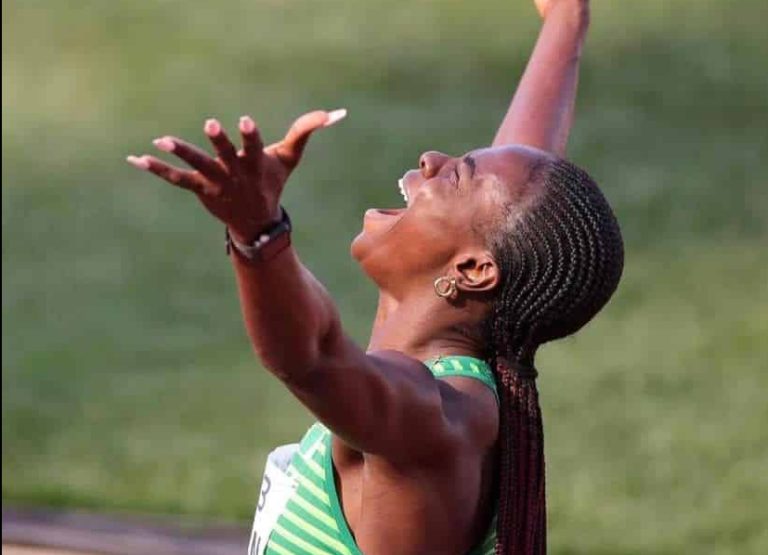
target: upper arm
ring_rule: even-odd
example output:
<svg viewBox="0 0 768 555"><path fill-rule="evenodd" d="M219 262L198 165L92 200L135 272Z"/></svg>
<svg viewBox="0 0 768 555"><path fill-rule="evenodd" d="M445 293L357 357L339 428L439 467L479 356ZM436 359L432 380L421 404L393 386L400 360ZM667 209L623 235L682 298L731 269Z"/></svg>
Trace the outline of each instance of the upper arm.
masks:
<svg viewBox="0 0 768 555"><path fill-rule="evenodd" d="M466 391L442 380L437 380L421 362L393 350L366 354L341 333L338 347L331 350L334 354L321 361L316 368L302 374L301 379L287 384L296 397L316 415L318 419L349 445L365 453L383 456L391 460L424 460L460 447L468 447L494 440L497 421L494 402L493 411L489 410L488 399L479 399L471 387Z"/></svg>

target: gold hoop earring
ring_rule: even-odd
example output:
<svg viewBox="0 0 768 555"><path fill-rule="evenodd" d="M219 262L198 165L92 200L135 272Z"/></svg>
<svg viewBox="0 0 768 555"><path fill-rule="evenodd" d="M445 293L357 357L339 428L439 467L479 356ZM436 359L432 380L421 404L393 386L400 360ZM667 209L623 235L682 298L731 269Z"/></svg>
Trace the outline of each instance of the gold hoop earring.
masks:
<svg viewBox="0 0 768 555"><path fill-rule="evenodd" d="M449 278L442 275L433 282L435 293L442 298L453 298L457 292L457 283L455 278Z"/></svg>

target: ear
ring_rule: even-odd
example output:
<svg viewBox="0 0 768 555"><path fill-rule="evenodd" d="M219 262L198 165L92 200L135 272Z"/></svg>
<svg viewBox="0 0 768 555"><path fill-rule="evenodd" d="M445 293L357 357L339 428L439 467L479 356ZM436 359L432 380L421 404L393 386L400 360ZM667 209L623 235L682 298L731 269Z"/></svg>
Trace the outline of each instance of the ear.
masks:
<svg viewBox="0 0 768 555"><path fill-rule="evenodd" d="M453 269L456 276L456 283L458 290L466 292L485 292L493 290L499 284L500 278L498 266L490 252L483 250L479 250L474 252L466 252L457 257L453 262Z"/></svg>

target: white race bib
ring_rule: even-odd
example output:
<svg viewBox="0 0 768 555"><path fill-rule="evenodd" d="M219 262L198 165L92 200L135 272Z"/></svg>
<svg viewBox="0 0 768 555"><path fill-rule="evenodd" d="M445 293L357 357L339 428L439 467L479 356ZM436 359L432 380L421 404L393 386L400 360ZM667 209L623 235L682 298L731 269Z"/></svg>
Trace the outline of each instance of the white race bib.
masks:
<svg viewBox="0 0 768 555"><path fill-rule="evenodd" d="M297 482L286 473L293 455L298 451L299 444L289 444L277 448L270 453L267 460L259 498L256 508L248 550L248 555L263 555L272 530L289 499L297 488Z"/></svg>

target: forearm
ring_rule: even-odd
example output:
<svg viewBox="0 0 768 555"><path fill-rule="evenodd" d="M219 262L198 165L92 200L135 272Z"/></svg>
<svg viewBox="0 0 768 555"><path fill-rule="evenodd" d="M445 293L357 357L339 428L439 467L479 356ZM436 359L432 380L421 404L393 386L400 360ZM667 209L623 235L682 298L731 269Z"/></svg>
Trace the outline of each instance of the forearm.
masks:
<svg viewBox="0 0 768 555"><path fill-rule="evenodd" d="M328 344L328 335L340 329L338 313L325 289L301 263L293 248L289 247L267 262L254 266L249 265L232 254L244 322L255 352L269 371L285 382L297 382L316 367L320 359L326 355L323 351Z"/></svg>
<svg viewBox="0 0 768 555"><path fill-rule="evenodd" d="M589 22L588 9L576 2L568 3L562 2L553 8L545 20L533 52L507 113L495 137L493 145L520 144L531 146L563 156L572 124L577 87L580 57Z"/></svg>

